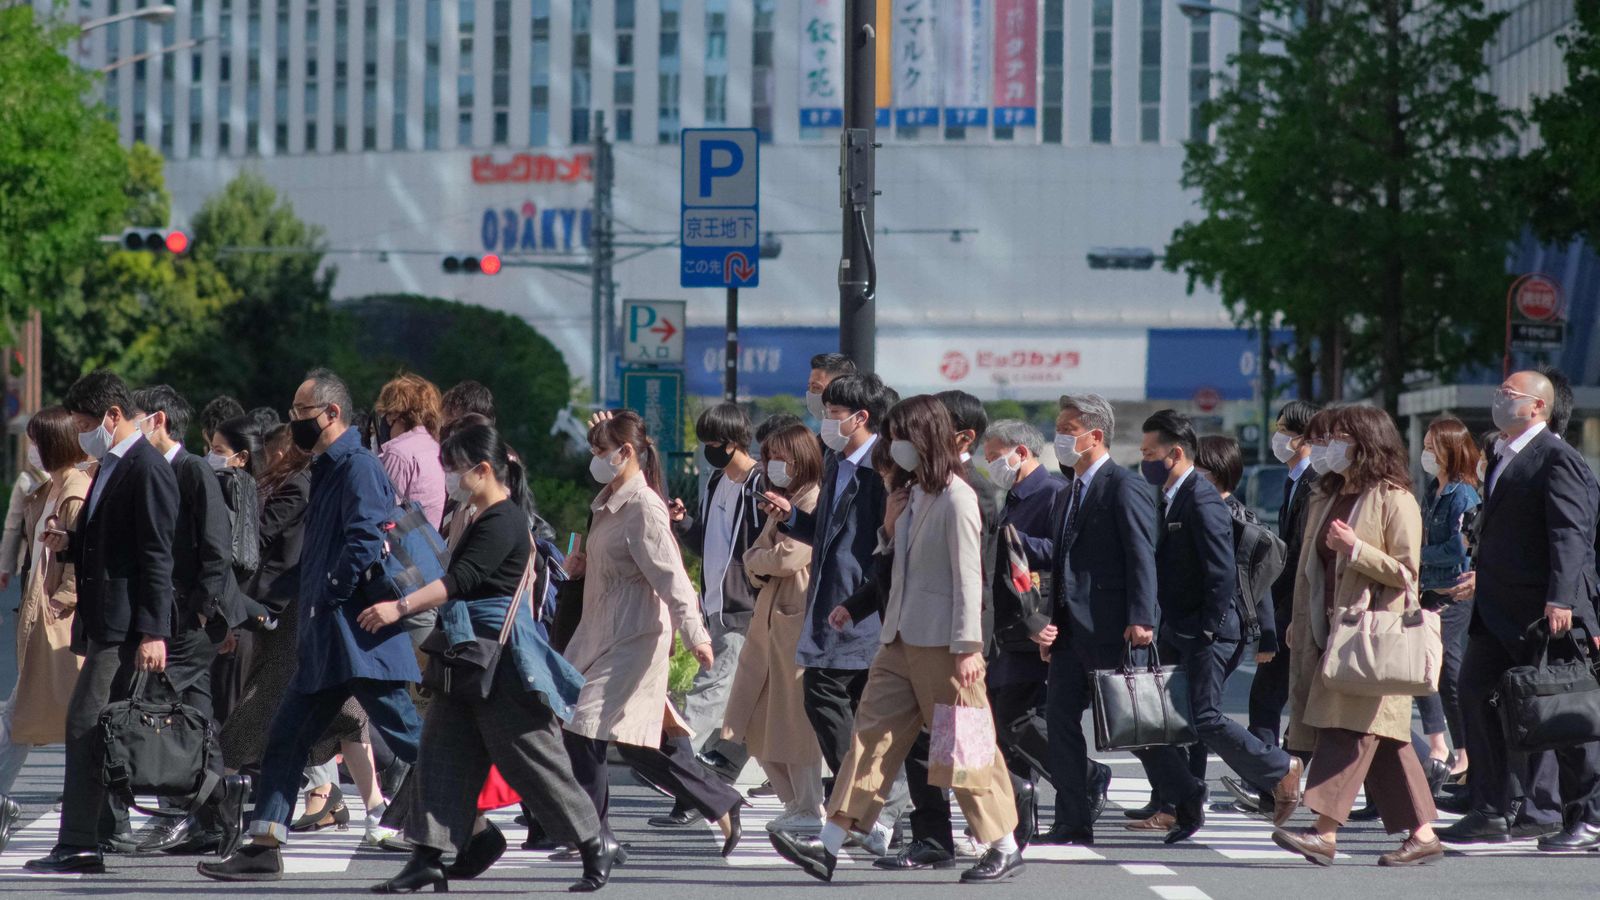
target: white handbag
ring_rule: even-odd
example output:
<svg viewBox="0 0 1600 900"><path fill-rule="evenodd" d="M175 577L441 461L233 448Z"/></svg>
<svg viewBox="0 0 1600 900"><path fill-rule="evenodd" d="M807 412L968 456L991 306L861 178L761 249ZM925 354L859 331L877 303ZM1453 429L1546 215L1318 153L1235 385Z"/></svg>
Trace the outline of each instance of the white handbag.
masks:
<svg viewBox="0 0 1600 900"><path fill-rule="evenodd" d="M1440 618L1436 612L1422 608L1415 578L1409 569L1402 567L1404 606L1398 613L1371 609L1375 595L1385 590L1386 586L1370 582L1356 602L1332 617L1326 650L1320 667L1324 685L1341 693L1363 696L1422 696L1436 693L1443 660L1443 649Z"/></svg>

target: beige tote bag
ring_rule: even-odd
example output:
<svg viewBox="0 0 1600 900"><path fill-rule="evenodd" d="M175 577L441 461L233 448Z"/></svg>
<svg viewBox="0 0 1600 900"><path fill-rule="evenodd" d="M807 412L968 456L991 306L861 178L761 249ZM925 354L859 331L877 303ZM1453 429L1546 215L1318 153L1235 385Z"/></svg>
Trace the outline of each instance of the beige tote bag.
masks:
<svg viewBox="0 0 1600 900"><path fill-rule="evenodd" d="M1404 605L1399 613L1371 609L1376 595L1392 588L1373 582L1368 585L1354 604L1332 617L1327 647L1322 663L1321 673L1325 686L1342 693L1361 696L1422 696L1436 693L1443 659L1440 616L1421 607L1415 576L1402 566Z"/></svg>

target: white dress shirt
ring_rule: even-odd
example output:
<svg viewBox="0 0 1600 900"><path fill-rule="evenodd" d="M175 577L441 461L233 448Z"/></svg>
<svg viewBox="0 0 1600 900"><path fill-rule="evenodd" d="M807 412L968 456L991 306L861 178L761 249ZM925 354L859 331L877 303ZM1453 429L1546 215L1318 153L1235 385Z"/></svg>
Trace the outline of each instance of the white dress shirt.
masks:
<svg viewBox="0 0 1600 900"><path fill-rule="evenodd" d="M1497 486L1500 474L1513 459L1535 438L1546 429L1546 424L1542 421L1536 423L1511 442L1506 442L1502 439L1497 445L1496 466L1489 479L1489 493L1492 494Z"/></svg>

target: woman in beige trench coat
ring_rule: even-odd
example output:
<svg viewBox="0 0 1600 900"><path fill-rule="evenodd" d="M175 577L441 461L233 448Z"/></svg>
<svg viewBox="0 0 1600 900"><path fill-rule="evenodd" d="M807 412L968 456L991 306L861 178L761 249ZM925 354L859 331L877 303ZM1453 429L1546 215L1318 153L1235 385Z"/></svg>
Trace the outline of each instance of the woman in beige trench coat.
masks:
<svg viewBox="0 0 1600 900"><path fill-rule="evenodd" d="M28 563L17 626L18 679L5 717L5 732L0 747L0 793L9 792L33 745L62 743L65 739L65 714L83 659L70 650L72 617L77 601L74 568L38 543L46 523L53 515L63 530L71 530L87 494L91 477L76 465L85 460L70 415L57 406L37 413L28 424L29 452L38 454L38 467L49 473L50 480L27 495L24 511L23 535Z"/></svg>
<svg viewBox="0 0 1600 900"><path fill-rule="evenodd" d="M703 668L713 663L710 639L698 609L698 596L686 573L660 488L662 481L660 458L641 418L630 410L599 418L590 431L592 477L605 486L592 505L592 522L585 552L573 555L568 571L584 579L582 617L563 654L585 678L572 718L565 723L563 736L576 777L594 803L608 835L607 749L612 742L635 771L723 829L725 857L739 843L742 796L695 761L691 743L680 736L663 736L668 700L669 662L675 628Z"/></svg>
<svg viewBox="0 0 1600 900"><path fill-rule="evenodd" d="M803 629L812 547L779 533L777 519L771 519L743 558L748 579L759 591L750 628L739 660L726 710L722 738L742 742L762 767L784 807L783 814L769 822L767 830L812 833L820 829L823 798L820 748L804 710L803 670L796 662L797 647ZM799 509L811 513L818 500L822 461L814 433L802 425L792 425L770 434L760 447L769 483Z"/></svg>
<svg viewBox="0 0 1600 900"><path fill-rule="evenodd" d="M1325 683L1320 673L1332 618L1370 593L1373 608L1397 611L1404 606L1407 583L1415 584L1422 543L1421 512L1411 489L1407 455L1395 425L1382 410L1366 407L1345 407L1321 413L1307 429L1313 443L1326 442L1328 472L1319 481L1307 514L1307 529L1298 564L1289 645L1292 650L1289 749L1313 751L1302 803L1319 817L1311 829L1274 831L1275 843L1323 866L1334 862L1337 829L1347 821L1358 790L1367 785L1388 833L1409 833L1399 849L1378 858L1381 866L1408 866L1436 861L1444 854L1431 824L1437 815L1422 764L1410 744L1411 695L1364 696L1345 693Z"/></svg>

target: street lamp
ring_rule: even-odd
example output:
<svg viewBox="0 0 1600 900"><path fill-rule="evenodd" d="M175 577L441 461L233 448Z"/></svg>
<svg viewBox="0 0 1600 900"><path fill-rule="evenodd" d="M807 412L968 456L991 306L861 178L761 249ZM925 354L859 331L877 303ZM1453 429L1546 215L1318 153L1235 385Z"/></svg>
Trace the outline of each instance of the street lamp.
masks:
<svg viewBox="0 0 1600 900"><path fill-rule="evenodd" d="M79 23L79 35L104 27L132 19L138 19L155 24L164 23L173 18L177 12L176 6L169 4L158 4L160 5L147 6L96 19L89 20Z"/></svg>
<svg viewBox="0 0 1600 900"><path fill-rule="evenodd" d="M1178 0L1177 4L1180 12L1190 19L1199 19L1214 13L1234 17L1247 24L1279 38L1287 38L1292 36L1288 30L1268 23L1256 15L1249 15L1237 10L1198 0Z"/></svg>
<svg viewBox="0 0 1600 900"><path fill-rule="evenodd" d="M219 35L209 35L201 38L188 40L154 50L119 59L98 69L102 73L108 73L135 63L159 57L166 54L194 48L208 42L219 40Z"/></svg>

